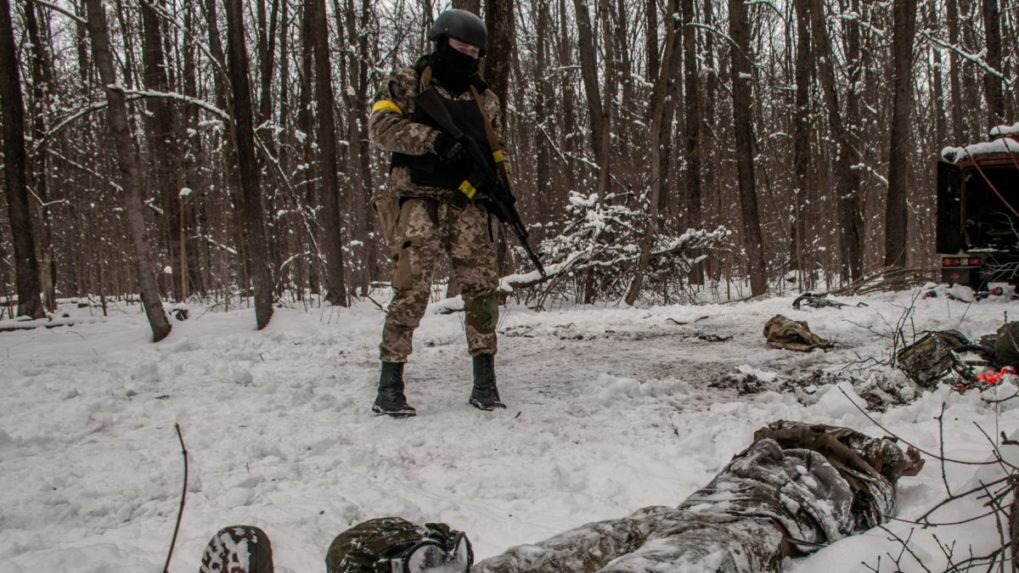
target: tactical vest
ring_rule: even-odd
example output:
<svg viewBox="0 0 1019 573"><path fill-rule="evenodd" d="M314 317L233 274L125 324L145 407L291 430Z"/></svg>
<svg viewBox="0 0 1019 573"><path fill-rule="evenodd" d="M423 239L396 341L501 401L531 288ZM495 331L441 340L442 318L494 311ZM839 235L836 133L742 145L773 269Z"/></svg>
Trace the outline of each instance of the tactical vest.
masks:
<svg viewBox="0 0 1019 573"><path fill-rule="evenodd" d="M411 182L417 186L442 188L457 191L460 185L468 174L463 171L462 167L445 163L433 152L422 155L410 155L393 152L391 158L391 168L404 167L409 169ZM447 99L440 94L440 98L457 127L468 137L477 143L492 167L496 167L492 151L485 130L485 122L478 102L473 99L460 101ZM428 115L415 109L412 120L437 129L440 128Z"/></svg>

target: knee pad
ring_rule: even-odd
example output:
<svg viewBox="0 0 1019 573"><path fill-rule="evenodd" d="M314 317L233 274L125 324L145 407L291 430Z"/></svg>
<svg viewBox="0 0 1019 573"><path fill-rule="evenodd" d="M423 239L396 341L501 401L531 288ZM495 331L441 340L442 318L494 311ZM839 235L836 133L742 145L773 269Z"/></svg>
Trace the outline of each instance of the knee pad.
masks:
<svg viewBox="0 0 1019 573"><path fill-rule="evenodd" d="M472 298L466 303L465 308L467 316L466 323L480 333L485 334L489 334L495 331L498 320L498 304L494 295L491 294Z"/></svg>

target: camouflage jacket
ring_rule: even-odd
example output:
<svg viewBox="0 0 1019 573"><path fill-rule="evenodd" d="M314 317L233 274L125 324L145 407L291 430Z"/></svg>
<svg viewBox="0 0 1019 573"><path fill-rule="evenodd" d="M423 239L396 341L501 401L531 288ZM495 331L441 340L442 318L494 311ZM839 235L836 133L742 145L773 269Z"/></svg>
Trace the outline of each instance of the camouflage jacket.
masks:
<svg viewBox="0 0 1019 573"><path fill-rule="evenodd" d="M373 144L386 151L414 155L433 153L438 130L413 120L415 108L414 99L423 88L417 68L407 67L398 69L386 79L373 100L369 122L370 137ZM390 193L403 197L416 197L433 198L448 201L452 200L455 191L443 188L416 186L411 180L409 167L393 167L390 174ZM502 116L498 98L491 90L486 89L483 94L483 112L489 119L502 147L503 137ZM430 82L444 98L460 101L470 101L474 98L469 90L454 96L434 78Z"/></svg>
<svg viewBox="0 0 1019 573"><path fill-rule="evenodd" d="M395 548L418 542L424 539L431 539L444 545L449 538L451 531L448 525L441 523L430 523L420 526L399 517L376 518L358 524L336 536L327 551L326 560L327 573L376 573L378 560Z"/></svg>

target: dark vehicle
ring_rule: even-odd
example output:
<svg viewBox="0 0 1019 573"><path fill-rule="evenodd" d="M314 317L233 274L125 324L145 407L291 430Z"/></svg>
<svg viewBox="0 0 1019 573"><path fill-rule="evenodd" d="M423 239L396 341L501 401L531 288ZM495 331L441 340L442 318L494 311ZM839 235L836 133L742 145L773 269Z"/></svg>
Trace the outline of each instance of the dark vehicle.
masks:
<svg viewBox="0 0 1019 573"><path fill-rule="evenodd" d="M942 282L969 286L979 293L1002 294L1007 285L1019 286L1019 123L1010 128L1003 127L992 130L992 141L961 147L949 147L943 150L937 173L937 207L936 248L941 258Z"/></svg>

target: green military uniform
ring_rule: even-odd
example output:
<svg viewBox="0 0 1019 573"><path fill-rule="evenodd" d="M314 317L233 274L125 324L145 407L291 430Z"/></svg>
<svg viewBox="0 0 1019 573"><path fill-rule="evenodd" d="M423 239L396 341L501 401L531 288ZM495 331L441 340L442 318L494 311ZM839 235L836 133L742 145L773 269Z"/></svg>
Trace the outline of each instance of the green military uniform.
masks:
<svg viewBox="0 0 1019 573"><path fill-rule="evenodd" d="M388 517L370 520L356 525L338 535L331 544L326 555L326 573L377 573L377 562L394 549L429 539L445 546L452 532L447 524L431 523L420 526L401 518Z"/></svg>
<svg viewBox="0 0 1019 573"><path fill-rule="evenodd" d="M491 189L491 175L478 187L476 174L498 172L505 179L501 113L498 100L479 76L479 60L487 48L487 31L482 20L471 12L453 9L439 14L427 36L436 44L433 52L421 58L413 68L398 69L387 78L373 102L369 125L372 143L391 153L390 192L373 202L383 221L383 231L395 266L392 281L393 297L387 312L380 349L381 365L378 393L371 411L395 417L415 416L416 410L408 404L404 392L403 367L412 351L412 338L430 299L433 267L443 252L450 257L454 282L460 286L466 312L465 328L468 350L472 357L474 381L468 403L484 412L506 407L499 397L494 370L498 308L495 294L498 284L492 220L486 208L486 192Z"/></svg>
<svg viewBox="0 0 1019 573"><path fill-rule="evenodd" d="M412 350L412 336L423 315L429 299L433 267L444 251L450 257L455 282L460 285L468 314L466 325L467 344L470 355L493 354L497 351L495 328L498 310L494 294L498 286L492 228L488 213L479 201L468 202L462 209L455 206L458 190L445 187L422 185L414 182L410 166L394 165L390 174L390 195L376 202L390 231L389 246L395 265L392 283L394 294L387 313L380 353L383 362L405 363ZM409 156L424 156L432 153L439 130L414 120L414 97L424 88L418 68L402 68L390 75L375 98L370 119L370 134L374 144L388 151ZM496 133L501 136L501 114L497 97L488 89L482 95L482 108ZM435 79L429 82L445 100L474 104L471 91L453 95Z"/></svg>

